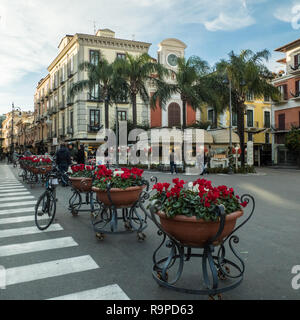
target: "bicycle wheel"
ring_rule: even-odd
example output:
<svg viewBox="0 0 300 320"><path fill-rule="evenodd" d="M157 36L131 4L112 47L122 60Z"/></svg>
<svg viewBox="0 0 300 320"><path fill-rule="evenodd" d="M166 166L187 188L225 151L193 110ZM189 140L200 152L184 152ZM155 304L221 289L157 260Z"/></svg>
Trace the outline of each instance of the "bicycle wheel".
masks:
<svg viewBox="0 0 300 320"><path fill-rule="evenodd" d="M47 191L39 198L39 199L35 207L35 223L39 230L43 231L47 229L50 226L54 219L56 211L56 201L51 192Z"/></svg>

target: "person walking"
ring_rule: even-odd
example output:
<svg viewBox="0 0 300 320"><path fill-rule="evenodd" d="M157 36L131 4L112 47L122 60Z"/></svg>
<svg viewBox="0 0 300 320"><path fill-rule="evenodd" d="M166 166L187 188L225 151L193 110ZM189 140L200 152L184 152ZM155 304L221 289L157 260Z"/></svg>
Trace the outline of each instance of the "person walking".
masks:
<svg viewBox="0 0 300 320"><path fill-rule="evenodd" d="M177 173L177 167L175 161L175 152L173 148L172 151L170 155L170 168L172 176L173 174L175 169L175 171L176 175Z"/></svg>
<svg viewBox="0 0 300 320"><path fill-rule="evenodd" d="M66 144L61 144L60 149L57 151L56 156L56 163L58 166L59 170L63 173L67 172L69 167L71 164L72 163L71 160L70 154L68 150L65 145ZM67 186L67 181L64 181L63 179L63 186Z"/></svg>
<svg viewBox="0 0 300 320"><path fill-rule="evenodd" d="M80 164L85 164L85 158L86 160L84 146L82 145L81 144L77 154L77 163Z"/></svg>
<svg viewBox="0 0 300 320"><path fill-rule="evenodd" d="M69 149L71 160L72 162L76 162L77 158L77 151L75 149L73 144L69 144Z"/></svg>

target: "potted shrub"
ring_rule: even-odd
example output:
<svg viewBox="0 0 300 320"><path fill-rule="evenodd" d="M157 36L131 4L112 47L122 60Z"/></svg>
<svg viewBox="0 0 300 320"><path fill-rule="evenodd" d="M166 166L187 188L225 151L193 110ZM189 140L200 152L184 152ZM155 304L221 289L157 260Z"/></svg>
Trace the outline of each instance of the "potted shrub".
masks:
<svg viewBox="0 0 300 320"><path fill-rule="evenodd" d="M95 178L92 190L96 192L98 201L102 202L107 206L111 206L113 202L113 205L117 208L127 208L132 206L138 201L139 197L143 190L146 186L146 182L145 182L142 177L144 170L136 168L129 169L127 168L117 169L113 172L102 165L103 166L99 166L97 171L95 171ZM111 202L108 196L108 190L109 188L109 193L111 200Z"/></svg>
<svg viewBox="0 0 300 320"><path fill-rule="evenodd" d="M92 182L94 174L95 167L93 166L81 164L79 165L75 165L71 167L72 172L69 178L71 182L73 188L81 192L91 192L92 190Z"/></svg>
<svg viewBox="0 0 300 320"><path fill-rule="evenodd" d="M174 186L173 187L168 183L158 183L152 188L158 192L150 200L159 200L161 203L161 208L157 213L160 219L161 225L166 232L185 245L203 248L207 242L217 234L220 224L220 219L217 213L217 205L224 205L226 217L224 229L220 236L213 244L217 245L234 230L236 224L236 220L244 214L242 208L247 206L247 202L240 203L240 198L235 194L233 189L226 186L213 187L210 181L203 179L199 179L185 187L186 183L183 180L173 179Z"/></svg>

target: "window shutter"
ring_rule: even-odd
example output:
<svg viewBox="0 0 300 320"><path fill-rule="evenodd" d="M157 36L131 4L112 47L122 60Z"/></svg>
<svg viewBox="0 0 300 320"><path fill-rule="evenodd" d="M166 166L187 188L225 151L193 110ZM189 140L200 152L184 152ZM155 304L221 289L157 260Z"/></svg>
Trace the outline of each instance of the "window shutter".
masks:
<svg viewBox="0 0 300 320"><path fill-rule="evenodd" d="M298 65L298 55L295 55L294 58L294 67L296 67L297 69Z"/></svg>
<svg viewBox="0 0 300 320"><path fill-rule="evenodd" d="M287 92L287 84L284 84L283 87L284 96L284 100L287 100L288 99Z"/></svg>
<svg viewBox="0 0 300 320"><path fill-rule="evenodd" d="M298 95L299 89L299 80L295 81L295 95Z"/></svg>

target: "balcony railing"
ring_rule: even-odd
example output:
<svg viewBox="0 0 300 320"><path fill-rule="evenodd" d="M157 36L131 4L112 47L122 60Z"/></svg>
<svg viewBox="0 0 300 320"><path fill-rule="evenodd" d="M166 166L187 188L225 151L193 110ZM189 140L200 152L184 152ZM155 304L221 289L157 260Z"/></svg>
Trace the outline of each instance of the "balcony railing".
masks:
<svg viewBox="0 0 300 320"><path fill-rule="evenodd" d="M67 72L68 76L68 78L69 78L73 77L75 73L74 68L72 71L71 68L68 68Z"/></svg>
<svg viewBox="0 0 300 320"><path fill-rule="evenodd" d="M47 113L50 117L53 113L53 109L51 106L49 109L48 107Z"/></svg>
<svg viewBox="0 0 300 320"><path fill-rule="evenodd" d="M100 125L88 125L88 132L91 133L96 133L100 130L102 126Z"/></svg>
<svg viewBox="0 0 300 320"><path fill-rule="evenodd" d="M293 93L291 90L290 93L292 96L294 100L296 100L300 99L300 91Z"/></svg>
<svg viewBox="0 0 300 320"><path fill-rule="evenodd" d="M62 128L60 128L59 131L59 136L61 137L65 137L66 133L65 135L65 130Z"/></svg>
<svg viewBox="0 0 300 320"><path fill-rule="evenodd" d="M52 107L53 114L56 114L58 111L58 106L56 105Z"/></svg>
<svg viewBox="0 0 300 320"><path fill-rule="evenodd" d="M296 65L293 65L295 66L289 65L289 73L292 74L296 74L300 73L300 64Z"/></svg>
<svg viewBox="0 0 300 320"><path fill-rule="evenodd" d="M276 131L285 131L285 132L289 131L294 127L299 128L300 126L300 122L290 122L286 123L276 123L274 128L272 128Z"/></svg>
<svg viewBox="0 0 300 320"><path fill-rule="evenodd" d="M60 110L64 110L65 108L65 103L63 100L61 103L60 101L59 108Z"/></svg>
<svg viewBox="0 0 300 320"><path fill-rule="evenodd" d="M73 130L74 132L73 127L67 127L67 134L72 135L73 135Z"/></svg>
<svg viewBox="0 0 300 320"><path fill-rule="evenodd" d="M72 98L68 97L67 100L67 106L72 106L74 103L74 98Z"/></svg>
<svg viewBox="0 0 300 320"><path fill-rule="evenodd" d="M100 96L100 95L97 97L93 96L91 93L87 93L87 101L98 102L102 102L104 101L103 97Z"/></svg>

